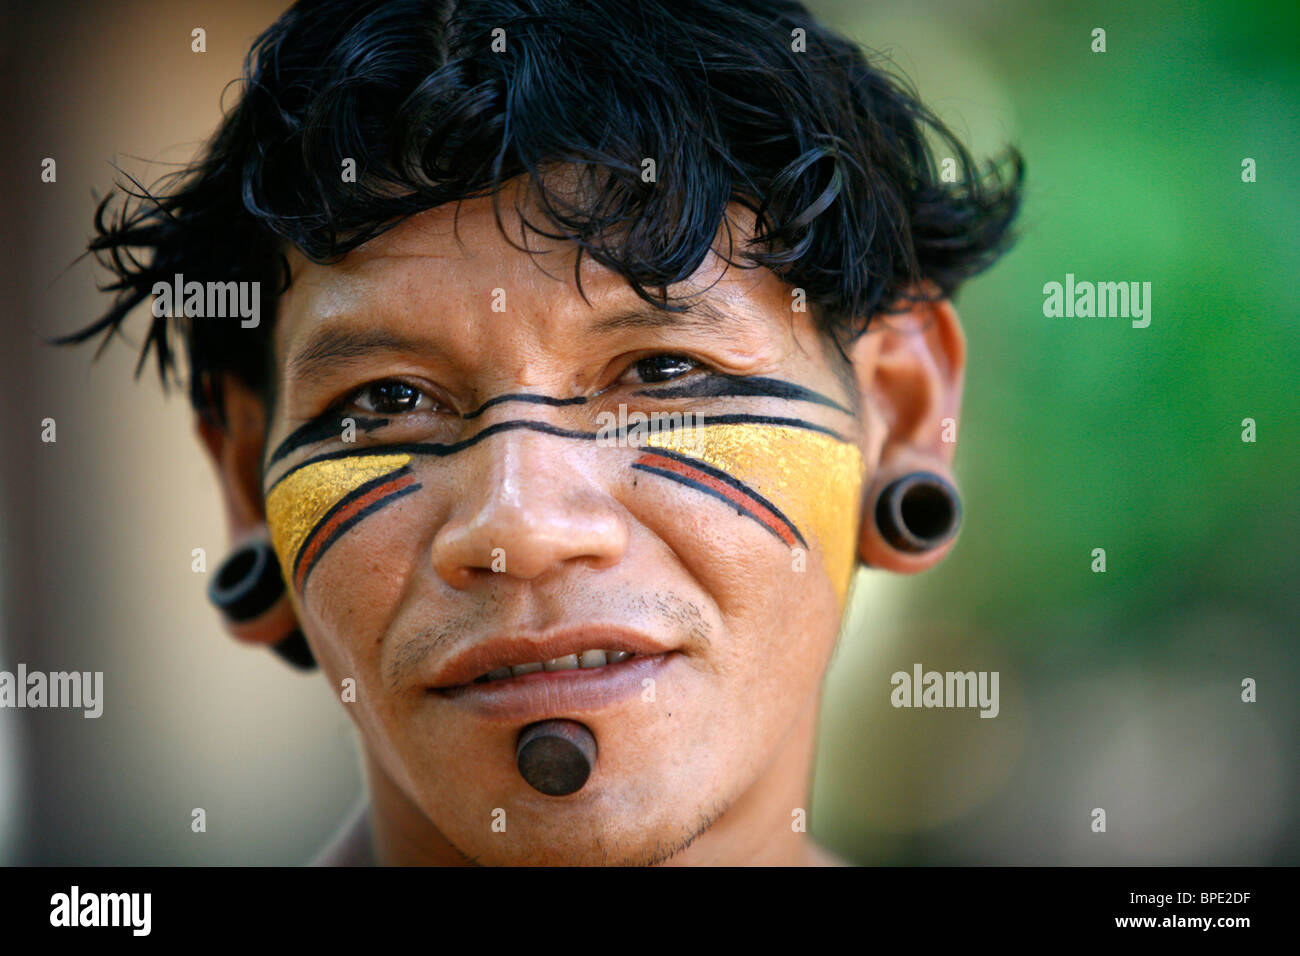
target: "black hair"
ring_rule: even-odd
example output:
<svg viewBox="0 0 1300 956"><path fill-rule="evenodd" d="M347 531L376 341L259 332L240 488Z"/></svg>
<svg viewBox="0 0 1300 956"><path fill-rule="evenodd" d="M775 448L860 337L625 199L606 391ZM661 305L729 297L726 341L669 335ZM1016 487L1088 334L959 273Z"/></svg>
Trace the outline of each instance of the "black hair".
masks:
<svg viewBox="0 0 1300 956"><path fill-rule="evenodd" d="M179 379L176 338L185 343L191 402L203 415L223 419L217 372L228 371L266 397L274 383L270 346L275 303L289 280L285 243L326 264L420 210L499 192L505 182L522 176L543 215L525 227L538 235L571 240L586 255L622 276L641 297L666 309L680 308L666 290L698 269L728 221L725 208L732 201L754 212L756 229L741 258L804 290L819 326L838 346L864 331L871 317L929 281L933 298L946 297L1005 250L1021 197L1025 163L1014 147L983 171L905 83L877 66L854 44L818 23L799 3L776 0L300 0L255 41L247 59L243 93L194 162L147 189L133 180L100 202L88 248L113 275L114 304L99 320L57 342L79 342L103 333L103 348L159 281L261 281L263 323L249 330L238 323L154 316L135 368L138 377L152 351L163 384ZM957 182L940 178L935 155L956 160ZM356 161L356 183L340 175L345 159ZM643 181L643 159L657 163L655 181ZM560 167L578 173L564 182L549 174Z"/></svg>

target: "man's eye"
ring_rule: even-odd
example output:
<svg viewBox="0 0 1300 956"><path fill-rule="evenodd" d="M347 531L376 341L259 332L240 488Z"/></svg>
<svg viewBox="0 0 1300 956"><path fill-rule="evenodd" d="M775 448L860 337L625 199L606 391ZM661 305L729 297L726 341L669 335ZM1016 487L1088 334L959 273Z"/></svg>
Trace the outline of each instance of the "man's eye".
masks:
<svg viewBox="0 0 1300 956"><path fill-rule="evenodd" d="M629 371L635 371L642 384L665 382L682 376L699 367L698 363L684 356L668 354L656 354L636 361L630 366Z"/></svg>
<svg viewBox="0 0 1300 956"><path fill-rule="evenodd" d="M366 385L353 396L352 403L365 411L380 415L398 415L412 411L421 406L429 404L425 395L416 387L398 380L383 380Z"/></svg>

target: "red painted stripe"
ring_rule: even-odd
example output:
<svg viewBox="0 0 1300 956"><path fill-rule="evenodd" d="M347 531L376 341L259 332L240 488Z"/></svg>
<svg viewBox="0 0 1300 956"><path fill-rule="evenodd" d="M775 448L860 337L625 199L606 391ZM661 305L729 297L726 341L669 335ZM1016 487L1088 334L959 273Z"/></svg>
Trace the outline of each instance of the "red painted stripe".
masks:
<svg viewBox="0 0 1300 956"><path fill-rule="evenodd" d="M647 452L638 460L637 464L648 465L678 474L715 491L753 515L765 526L774 532L791 547L796 546L797 541L787 525L762 503L744 494L737 489L697 469L675 459Z"/></svg>
<svg viewBox="0 0 1300 956"><path fill-rule="evenodd" d="M332 530L355 514L376 501L415 482L415 474L407 473L392 481L375 487L337 511L325 524L320 525L313 531L304 547L298 567L295 583L297 590L301 591L306 572L311 565L316 552L324 541L327 540Z"/></svg>

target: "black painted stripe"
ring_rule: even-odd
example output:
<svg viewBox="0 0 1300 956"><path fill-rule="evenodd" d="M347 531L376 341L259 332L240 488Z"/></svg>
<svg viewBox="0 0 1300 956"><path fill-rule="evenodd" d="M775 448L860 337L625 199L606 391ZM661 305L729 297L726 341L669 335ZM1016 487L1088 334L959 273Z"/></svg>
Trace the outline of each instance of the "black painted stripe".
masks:
<svg viewBox="0 0 1300 956"><path fill-rule="evenodd" d="M660 455L694 468L752 498L772 513L788 527L801 544L807 549L806 541L795 524L773 503L747 484L731 475L693 457L659 448L649 447L642 450L647 454ZM634 465L634 467L646 467Z"/></svg>
<svg viewBox="0 0 1300 956"><path fill-rule="evenodd" d="M705 397L772 397L786 400L810 402L851 414L851 410L831 398L804 386L782 380L759 376L740 376L723 373L712 373L688 383L641 390L635 395L662 398ZM341 429L343 418L352 417L358 428L368 431L387 425L389 418L364 418L331 411L321 418L300 426L278 445L267 460L264 471L297 448L328 438ZM464 420L475 419L494 406L513 402L559 407L587 404L589 398L582 396L558 398L542 394L524 393L506 393L489 399L477 408L460 416Z"/></svg>
<svg viewBox="0 0 1300 956"><path fill-rule="evenodd" d="M750 518L785 546L786 542L777 532L770 527L757 515L714 489L674 472L639 463L632 465L633 469L657 475L711 496ZM806 544L793 526L788 525L806 549Z"/></svg>
<svg viewBox="0 0 1300 956"><path fill-rule="evenodd" d="M384 418L366 418L353 415L332 414L309 422L296 429L277 446L266 463L265 470L298 448L334 437L342 432L344 418L350 418L354 421L357 428L367 432L386 425L390 419Z"/></svg>
<svg viewBox="0 0 1300 956"><path fill-rule="evenodd" d="M509 402L518 402L559 407L585 404L589 400L582 396L567 398L556 398L544 395L525 393L508 393L490 399L476 409L463 414L462 418L468 420L478 417L491 407Z"/></svg>
<svg viewBox="0 0 1300 956"><path fill-rule="evenodd" d="M382 498L363 509L338 526L321 545L303 575L300 592L305 593L308 581L312 572L324 555L337 540L360 521L400 498L421 489L422 485L418 481ZM394 476L390 475L386 479L390 479Z"/></svg>
<svg viewBox="0 0 1300 956"><path fill-rule="evenodd" d="M328 523L339 511L346 507L354 500L363 496L375 488L410 473L410 465L405 465L365 482L335 502L315 524L304 538L298 552L294 557L290 580L296 580L302 556L307 550L318 530Z"/></svg>
<svg viewBox="0 0 1300 956"><path fill-rule="evenodd" d="M637 391L636 395L660 398L751 397L768 397L819 404L852 415L853 411L838 402L818 392L800 385L777 379L754 376L736 376L717 373L700 377L687 383Z"/></svg>
<svg viewBox="0 0 1300 956"><path fill-rule="evenodd" d="M300 469L324 461L350 457L399 454L424 455L438 457L446 457L466 449L496 434L516 430L528 430L550 435L578 440L602 440L617 443L625 442L629 428L612 431L582 432L532 420L511 420L490 425L469 438L454 443L412 443L371 446L325 453L308 459L291 468L273 482L267 490L267 495L283 481ZM801 419L755 415L733 414L703 418L700 423L682 424L680 428L694 427L705 428L717 425L736 424L763 424L804 429L824 434L840 442L847 442L845 438L833 430ZM631 428L644 435L649 427L633 425ZM666 430L677 431L677 426Z"/></svg>

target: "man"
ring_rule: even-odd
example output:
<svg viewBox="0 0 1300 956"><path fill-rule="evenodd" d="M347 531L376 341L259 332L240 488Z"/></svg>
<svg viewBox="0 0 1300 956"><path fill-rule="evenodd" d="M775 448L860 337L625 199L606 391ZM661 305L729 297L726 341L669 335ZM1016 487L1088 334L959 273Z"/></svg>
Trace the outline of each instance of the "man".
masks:
<svg viewBox="0 0 1300 956"><path fill-rule="evenodd" d="M254 44L245 93L191 170L103 224L92 246L119 277L115 307L72 340L115 330L138 303L155 296L149 350L167 380L178 336L187 350L200 434L218 469L237 551L214 577L212 595L235 635L320 667L360 730L370 799L322 863L803 864L833 862L803 831L820 692L857 563L907 573L928 569L950 549L960 514L950 469L966 354L951 293L1005 248L1024 170L1013 151L1009 180L979 176L964 149L906 92L793 2L594 3L495 0L491 2L299 2ZM923 136L933 130L964 176L942 183ZM235 316L220 306L250 298L259 306Z"/></svg>

